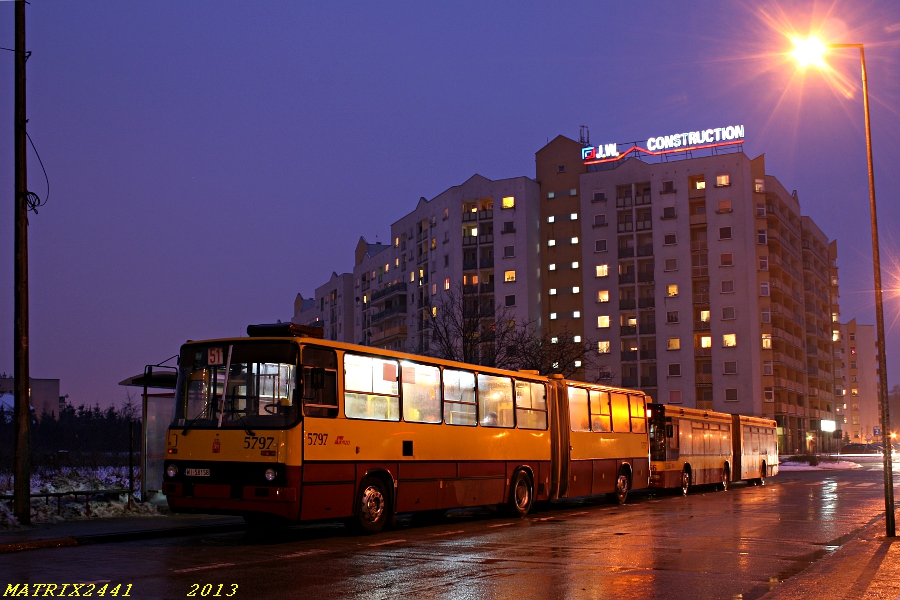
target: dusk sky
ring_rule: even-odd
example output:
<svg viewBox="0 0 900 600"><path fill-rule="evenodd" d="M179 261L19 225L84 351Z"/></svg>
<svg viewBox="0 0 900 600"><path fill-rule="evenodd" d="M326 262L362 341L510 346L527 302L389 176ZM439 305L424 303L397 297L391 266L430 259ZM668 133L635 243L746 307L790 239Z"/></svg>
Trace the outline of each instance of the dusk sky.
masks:
<svg viewBox="0 0 900 600"><path fill-rule="evenodd" d="M29 131L50 177L50 201L30 217L31 375L61 380L60 389L74 405L122 403L127 395L117 382L175 354L184 340L244 335L248 324L290 319L296 293L308 296L334 272L350 271L358 236L387 241L393 220L476 173L492 179L534 175L534 153L558 134L577 139L580 125L588 125L593 144L630 141L710 127L745 124L747 156L765 154L767 171L798 194L803 211L839 246L841 320L875 323L863 114L858 53L846 50L827 58L835 70L830 78L811 68L803 78L788 55L791 35L817 31L827 40L866 44L873 129L875 172L885 289L900 285L900 2L740 2L736 1L582 2L124 2L32 0L27 9ZM0 305L0 372L13 370L13 52L0 53L0 188L6 201L0 215L0 276L5 283ZM886 292L889 385L900 384L900 303L895 292ZM14 47L14 4L0 1L0 47ZM29 188L44 198L47 184L34 153L29 155Z"/></svg>

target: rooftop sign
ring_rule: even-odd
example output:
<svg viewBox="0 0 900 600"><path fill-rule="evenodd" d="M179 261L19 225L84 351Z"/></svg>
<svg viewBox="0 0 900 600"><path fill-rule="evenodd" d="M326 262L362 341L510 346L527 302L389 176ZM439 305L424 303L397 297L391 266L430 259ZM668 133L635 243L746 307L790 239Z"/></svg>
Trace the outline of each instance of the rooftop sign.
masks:
<svg viewBox="0 0 900 600"><path fill-rule="evenodd" d="M646 149L635 144L626 150L620 152L616 143L594 146L582 147L582 159L585 165L608 162L616 160L620 157L634 151L655 156L678 152L684 152L740 144L744 141L744 125L739 125L708 129L649 138L646 142Z"/></svg>

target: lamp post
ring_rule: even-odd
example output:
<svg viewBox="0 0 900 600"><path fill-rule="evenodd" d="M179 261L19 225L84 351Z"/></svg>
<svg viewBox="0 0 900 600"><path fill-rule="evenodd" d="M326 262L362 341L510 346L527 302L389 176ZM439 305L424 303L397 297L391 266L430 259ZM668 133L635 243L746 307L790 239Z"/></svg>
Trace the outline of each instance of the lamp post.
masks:
<svg viewBox="0 0 900 600"><path fill-rule="evenodd" d="M888 399L887 368L880 260L872 151L870 117L865 57L863 44L825 44L813 37L806 40L794 40L796 48L793 54L802 67L811 64L824 67L822 57L827 49L858 49L860 56L867 156L872 247L874 274L876 321L879 380L879 398L881 405L881 428L884 462L885 507L886 515L886 537L895 537L891 441Z"/></svg>

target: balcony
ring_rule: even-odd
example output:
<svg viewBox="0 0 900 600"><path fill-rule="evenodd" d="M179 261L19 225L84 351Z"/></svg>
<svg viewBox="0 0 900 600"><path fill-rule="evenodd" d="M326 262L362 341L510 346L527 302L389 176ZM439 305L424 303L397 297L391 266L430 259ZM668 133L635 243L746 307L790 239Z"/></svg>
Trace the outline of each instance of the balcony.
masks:
<svg viewBox="0 0 900 600"><path fill-rule="evenodd" d="M492 282L490 283L484 283L480 284L481 292L484 293L493 293L494 291L494 283Z"/></svg>
<svg viewBox="0 0 900 600"><path fill-rule="evenodd" d="M708 250L708 243L705 241L691 241L691 252L704 252Z"/></svg>
<svg viewBox="0 0 900 600"><path fill-rule="evenodd" d="M694 353L695 357L711 357L711 348L696 348Z"/></svg>
<svg viewBox="0 0 900 600"><path fill-rule="evenodd" d="M693 304L709 305L709 293L694 293L693 296Z"/></svg>
<svg viewBox="0 0 900 600"><path fill-rule="evenodd" d="M628 273L624 274L619 274L619 284L635 283L635 273Z"/></svg>
<svg viewBox="0 0 900 600"><path fill-rule="evenodd" d="M638 385L638 377L622 377L622 387L631 388L636 388Z"/></svg>
<svg viewBox="0 0 900 600"><path fill-rule="evenodd" d="M478 217L477 218L477 213L475 212L468 211L463 213L462 220L464 222L476 221Z"/></svg>
<svg viewBox="0 0 900 600"><path fill-rule="evenodd" d="M635 248L618 248L618 258L627 258L635 256Z"/></svg>
<svg viewBox="0 0 900 600"><path fill-rule="evenodd" d="M463 236L463 246L466 246L473 245L477 244L478 238L475 236Z"/></svg>
<svg viewBox="0 0 900 600"><path fill-rule="evenodd" d="M493 239L494 237L492 233L490 234L479 235L478 238L479 243L482 244L493 243Z"/></svg>
<svg viewBox="0 0 900 600"><path fill-rule="evenodd" d="M638 246L637 251L638 256L653 256L653 244L645 245Z"/></svg>
<svg viewBox="0 0 900 600"><path fill-rule="evenodd" d="M642 376L641 379L641 387L645 388L648 387L657 387L658 384L656 376Z"/></svg>
<svg viewBox="0 0 900 600"><path fill-rule="evenodd" d="M407 310L407 305L403 304L391 308L374 314L371 318L370 323L374 324L392 316L399 314L406 314Z"/></svg>
<svg viewBox="0 0 900 600"><path fill-rule="evenodd" d="M638 273L638 282L645 283L654 283L654 274L651 270L650 272L642 272Z"/></svg>
<svg viewBox="0 0 900 600"><path fill-rule="evenodd" d="M694 321L694 331L710 331L710 321Z"/></svg>
<svg viewBox="0 0 900 600"><path fill-rule="evenodd" d="M377 332L373 334L370 340L370 344L385 343L392 341L397 337L401 337L405 338L407 335L407 326L403 325L389 328L381 332Z"/></svg>
<svg viewBox="0 0 900 600"><path fill-rule="evenodd" d="M495 268L494 267L494 259L492 258L482 258L480 261L480 268L485 269Z"/></svg>
<svg viewBox="0 0 900 600"><path fill-rule="evenodd" d="M640 352L640 356L641 360L657 360L657 351L654 349L642 349Z"/></svg>
<svg viewBox="0 0 900 600"><path fill-rule="evenodd" d="M478 293L478 284L464 284L463 287L463 294L473 294Z"/></svg>
<svg viewBox="0 0 900 600"><path fill-rule="evenodd" d="M492 209L490 210L480 210L478 213L478 218L479 220L483 220L492 219L493 217L493 211Z"/></svg>
<svg viewBox="0 0 900 600"><path fill-rule="evenodd" d="M407 290L407 283L398 283L389 286L381 290L374 291L371 297L371 301L374 302L392 295L396 293L405 293Z"/></svg>
<svg viewBox="0 0 900 600"><path fill-rule="evenodd" d="M643 298L639 298L638 303L639 308L655 308L655 297L645 297Z"/></svg>
<svg viewBox="0 0 900 600"><path fill-rule="evenodd" d="M712 385L712 374L697 374L695 378L696 385L701 385L703 386Z"/></svg>
<svg viewBox="0 0 900 600"><path fill-rule="evenodd" d="M427 262L428 256L428 255L427 251L421 254L417 259L417 264L421 264L425 262Z"/></svg>
<svg viewBox="0 0 900 600"><path fill-rule="evenodd" d="M651 204L651 196L648 192L647 194L640 194L635 196L634 205L638 206Z"/></svg>
<svg viewBox="0 0 900 600"><path fill-rule="evenodd" d="M626 362L637 361L638 353L637 349L632 351L625 351L621 352L621 361Z"/></svg>
<svg viewBox="0 0 900 600"><path fill-rule="evenodd" d="M621 222L617 224L617 233L630 232L634 231L632 222Z"/></svg>
<svg viewBox="0 0 900 600"><path fill-rule="evenodd" d="M693 266L692 269L692 278L708 278L709 276L708 270L708 266Z"/></svg>
<svg viewBox="0 0 900 600"><path fill-rule="evenodd" d="M636 231L646 231L652 229L652 220L649 219L645 220L636 222L635 226Z"/></svg>
<svg viewBox="0 0 900 600"><path fill-rule="evenodd" d="M616 208L624 208L631 207L633 204L631 197L620 197L616 199Z"/></svg>
<svg viewBox="0 0 900 600"><path fill-rule="evenodd" d="M690 216L689 220L691 225L703 225L707 224L707 219L706 214L695 214Z"/></svg>
<svg viewBox="0 0 900 600"><path fill-rule="evenodd" d="M624 325L620 327L620 336L632 336L636 335L637 330L637 326L629 325Z"/></svg>
<svg viewBox="0 0 900 600"><path fill-rule="evenodd" d="M466 270L473 270L477 269L478 265L478 261L476 260L467 260L463 262L463 269Z"/></svg>
<svg viewBox="0 0 900 600"><path fill-rule="evenodd" d="M630 298L632 299L619 299L619 310L631 310L635 309L636 303L636 299Z"/></svg>
<svg viewBox="0 0 900 600"><path fill-rule="evenodd" d="M648 334L656 334L656 328L655 323L644 323L639 326L639 331L641 335Z"/></svg>

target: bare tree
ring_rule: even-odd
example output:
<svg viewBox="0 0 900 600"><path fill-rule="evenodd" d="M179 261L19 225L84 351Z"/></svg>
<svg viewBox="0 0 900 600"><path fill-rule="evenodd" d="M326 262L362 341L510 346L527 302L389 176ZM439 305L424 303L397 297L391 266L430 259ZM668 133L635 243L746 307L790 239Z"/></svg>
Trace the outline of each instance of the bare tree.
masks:
<svg viewBox="0 0 900 600"><path fill-rule="evenodd" d="M461 286L441 297L430 323L430 349L427 354L439 358L512 370L534 370L543 375L560 374L568 378L581 372L587 380L597 380L599 375L595 342L589 340L575 341L575 335L565 330L552 335L542 332L536 321L521 320L517 322L509 308L495 303L493 293L479 293L475 286Z"/></svg>

